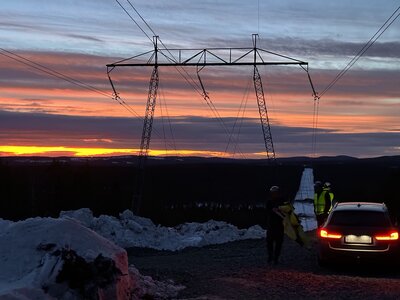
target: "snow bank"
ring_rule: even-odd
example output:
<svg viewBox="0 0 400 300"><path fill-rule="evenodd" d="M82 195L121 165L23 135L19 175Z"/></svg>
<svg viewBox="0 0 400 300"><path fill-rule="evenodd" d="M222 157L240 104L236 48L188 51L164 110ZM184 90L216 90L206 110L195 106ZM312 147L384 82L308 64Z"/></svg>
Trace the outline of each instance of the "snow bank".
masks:
<svg viewBox="0 0 400 300"><path fill-rule="evenodd" d="M187 223L173 227L156 226L150 219L136 216L130 211L126 210L117 217L102 215L96 218L88 208L84 208L74 211L64 211L59 214L61 218L67 217L76 219L83 225L88 227L104 237L114 242L118 245L124 248L135 247L143 247L161 250L169 250L174 251L189 247L198 247L213 244L219 244L237 240L250 239L256 239L265 237L265 231L258 225L253 226L248 229L239 229L235 226L224 222L211 220L205 223Z"/></svg>
<svg viewBox="0 0 400 300"><path fill-rule="evenodd" d="M33 218L23 221L15 222L0 220L0 299L131 299L140 298L140 295L146 295L156 296L159 290L154 287L162 286L162 292L175 297L179 288L171 284L160 284L152 279L141 276L133 266L128 269L127 251L70 218ZM83 216L82 211L76 214Z"/></svg>

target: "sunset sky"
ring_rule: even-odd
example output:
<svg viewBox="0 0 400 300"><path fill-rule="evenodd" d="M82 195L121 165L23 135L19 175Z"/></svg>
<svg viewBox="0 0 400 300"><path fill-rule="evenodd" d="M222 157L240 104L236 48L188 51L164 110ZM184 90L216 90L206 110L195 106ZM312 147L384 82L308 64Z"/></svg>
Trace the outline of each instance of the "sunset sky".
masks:
<svg viewBox="0 0 400 300"><path fill-rule="evenodd" d="M0 156L16 155L81 156L137 154L142 128L144 115L151 67L116 68L111 75L122 98L131 108L130 112L111 98L112 91L106 73L106 64L151 50L154 46L114 0L15 0L0 2L0 118ZM252 33L260 34L259 47L308 62L311 75L317 92L321 92L347 64L399 6L399 1L360 0L350 1L273 0L230 1L136 0L131 2L168 48L247 47L252 47ZM181 155L265 158L265 150L252 79L251 67L206 67L201 73L204 84L227 130L219 122L202 98L174 68L159 67L160 84L149 155ZM358 157L371 157L400 154L400 18L398 18L346 74L320 100L317 135L316 156L348 155ZM298 66L261 66L260 70L265 91L273 139L277 157L312 156L313 97L306 73ZM77 86L16 61L12 52L30 60L95 88L103 94ZM149 35L153 35L143 23L126 0L118 0ZM185 69L197 81L196 68ZM226 131L234 133L231 138Z"/></svg>

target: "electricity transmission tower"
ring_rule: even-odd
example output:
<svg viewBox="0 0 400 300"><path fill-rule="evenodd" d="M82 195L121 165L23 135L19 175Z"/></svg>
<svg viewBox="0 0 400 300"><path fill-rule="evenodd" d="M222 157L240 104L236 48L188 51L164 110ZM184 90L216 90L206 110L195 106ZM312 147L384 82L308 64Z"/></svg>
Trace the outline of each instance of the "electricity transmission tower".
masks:
<svg viewBox="0 0 400 300"><path fill-rule="evenodd" d="M202 96L208 105L212 103L201 80L200 71L207 66L253 66L254 70L253 75L253 80L263 134L267 157L270 162L275 162L275 153L264 92L261 77L257 66L262 65L300 65L304 70L308 71L308 63L283 55L262 49L257 47L258 34L253 34L252 38L253 42L253 48L216 48L194 49L180 49L158 48L158 36L153 37L154 50L150 51L107 65L107 73L114 93L114 97L119 98L118 94L111 78L110 74L115 68L124 67L141 67L146 66L153 67L150 81L144 121L138 160L138 172L132 205L132 209L138 214L141 206L145 165L148 153L151 137L154 112L156 104L159 79L158 72L158 67L175 67L182 75L182 71L189 75L184 68L191 66L197 68L197 75L199 82L197 85L193 86L192 82L185 78ZM276 58L272 61L267 59L266 56ZM138 60L132 63L131 60Z"/></svg>

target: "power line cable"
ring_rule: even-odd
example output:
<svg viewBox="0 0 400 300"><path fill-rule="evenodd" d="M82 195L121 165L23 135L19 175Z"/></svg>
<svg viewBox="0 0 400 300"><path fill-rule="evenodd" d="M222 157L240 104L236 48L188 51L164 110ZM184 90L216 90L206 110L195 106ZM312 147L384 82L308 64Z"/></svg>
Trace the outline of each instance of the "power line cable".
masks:
<svg viewBox="0 0 400 300"><path fill-rule="evenodd" d="M176 69L181 76L194 88L196 92L200 94L212 111L215 117L218 119L226 133L229 137L229 130L227 130L226 126L223 121L218 111L212 101L201 92L202 88L200 89L199 83L195 82L189 73L181 66L180 67L187 76L182 73L176 65L175 67ZM170 61L177 62L176 58L174 56L170 51L165 45L159 37L157 38L163 46L165 48L158 52L160 53ZM156 36L158 35L155 32L145 20L131 2L132 1L126 0L134 10L153 34ZM149 39L149 37L139 25L121 4L116 0L118 3L124 10L128 15L141 30ZM162 52L162 50L166 50L172 57L172 58Z"/></svg>
<svg viewBox="0 0 400 300"><path fill-rule="evenodd" d="M202 94L202 96L204 100L210 108L213 113L215 118L220 122L220 124L224 130L226 135L227 135L228 139L231 138L229 130L226 125L221 116L216 108L214 104L211 100L203 84L199 73L202 70L200 69L197 70L197 75L203 91ZM244 154L241 150L239 150L240 154L246 159L246 158ZM237 142L237 140L234 141Z"/></svg>
<svg viewBox="0 0 400 300"><path fill-rule="evenodd" d="M195 89L195 91L201 95L200 88L198 84L191 76L183 67L179 67L183 70L181 71L176 65L175 68L182 77L188 82L191 87ZM177 61L173 54L170 51L165 45L159 37L158 38L158 39L164 48L165 49L160 49L159 53L163 55L165 57L170 61L176 63ZM122 5L118 0L116 0L116 1L130 18L139 28L148 38L154 45L154 42L145 31L132 16ZM149 29L154 35L154 36L158 36L155 32L145 20L139 12L129 0L127 0L127 1L134 10L136 13L142 20ZM166 50L169 54L170 56L166 55L162 50ZM182 71L187 74L185 76L182 72Z"/></svg>
<svg viewBox="0 0 400 300"><path fill-rule="evenodd" d="M171 148L172 149L176 151L177 151L176 144L173 132L172 125L168 111L168 109L163 88L161 83L160 81L159 86L161 96L160 101L160 105L162 117L163 132L165 143L166 151L168 151L167 142L167 136L165 128L164 119L166 117L171 137L172 141L172 145L170 142L169 144ZM164 116L163 110L162 106L164 105L164 108L166 116Z"/></svg>
<svg viewBox="0 0 400 300"><path fill-rule="evenodd" d="M186 76L180 72L179 68L176 65L175 67L181 76L183 76L186 81L187 81L204 99L202 89L203 91L203 86L202 88L181 65L180 67L186 74ZM148 23L134 6L130 0L126 0L141 19L152 33L156 36L158 35L155 32ZM162 55L173 62L177 62L176 58L174 56L162 41L160 37L158 37L158 39L163 46L165 50L169 53L171 57L168 56L161 52ZM215 110L217 113L218 117L220 117L218 112L211 100L210 98L209 100L211 103L211 110ZM137 24L137 22L134 23Z"/></svg>
<svg viewBox="0 0 400 300"><path fill-rule="evenodd" d="M141 15L137 9L135 8L131 2L132 1L126 0L137 14L141 19L144 23L150 30L153 34L155 36L157 35L154 31L146 21Z"/></svg>
<svg viewBox="0 0 400 300"><path fill-rule="evenodd" d="M127 103L118 94L115 98L112 95L108 94L97 88L59 72L52 69L36 62L32 60L6 49L0 48L0 52L1 50L0 54L10 59L18 62L29 67L37 70L46 74L68 82L72 84L96 93L101 95L109 99L113 99L130 113L142 121L145 120ZM155 134L159 137L161 137L159 132L154 128Z"/></svg>
<svg viewBox="0 0 400 300"><path fill-rule="evenodd" d="M130 14L121 3L117 0L115 0L119 5L125 12L130 18L138 27L153 44L153 40L150 37L142 28Z"/></svg>
<svg viewBox="0 0 400 300"><path fill-rule="evenodd" d="M243 124L245 114L249 97L250 84L250 80L249 82L249 89L245 99L244 107L242 111L242 114L240 123L238 131L237 136L240 136L241 131ZM233 153L233 157L235 156L238 144L239 143L236 143L234 149Z"/></svg>
<svg viewBox="0 0 400 300"><path fill-rule="evenodd" d="M314 104L313 119L312 138L312 156L315 157L316 157L317 138L318 123L319 109L319 102L320 98L318 97L314 97Z"/></svg>
<svg viewBox="0 0 400 300"><path fill-rule="evenodd" d="M57 78L64 80L70 83L92 91L101 95L111 98L112 96L96 88L81 81L68 76L33 61L6 49L0 48L1 52L2 51L6 53L0 53L0 54L20 63L23 64Z"/></svg>
<svg viewBox="0 0 400 300"><path fill-rule="evenodd" d="M71 77L54 70L24 57L6 49L0 48L1 51L8 53L9 54L1 53L0 54L20 63L49 75L68 82L72 84L91 91L99 94L108 98L115 100L131 113L135 115L140 116L120 98L115 98L108 94L98 89L79 80L77 80Z"/></svg>
<svg viewBox="0 0 400 300"><path fill-rule="evenodd" d="M233 125L231 134L229 135L229 139L225 149L225 156L227 152L230 145L230 143L234 134L237 123L240 116L241 111L246 97L248 97L249 92L250 88L251 80L248 80L246 88L240 104L239 108L235 121ZM237 141L238 139L238 134L237 136ZM243 115L242 113L242 117L243 119Z"/></svg>
<svg viewBox="0 0 400 300"><path fill-rule="evenodd" d="M168 150L166 140L167 140L166 137L164 122L164 118L162 105L162 101L160 101L160 107L161 117L162 125L162 129L164 140L165 147L166 153L167 156L168 154ZM159 89L160 91L160 86Z"/></svg>
<svg viewBox="0 0 400 300"><path fill-rule="evenodd" d="M0 54L20 63L40 71L49 75L68 82L72 84L99 94L108 98L115 100L131 113L136 116L140 117L134 109L129 106L124 100L119 97L117 98L113 97L109 94L108 94L97 88L59 72L52 69L36 62L32 60L6 49L0 48L0 50L9 54L1 53Z"/></svg>
<svg viewBox="0 0 400 300"><path fill-rule="evenodd" d="M175 151L177 150L176 145L175 139L173 131L172 124L169 113L168 108L168 107L165 95L163 90L162 88L161 91L162 99L160 100L164 101L164 106L166 113L168 123L171 137L172 139L173 148ZM160 83L160 88L161 88L161 84Z"/></svg>
<svg viewBox="0 0 400 300"><path fill-rule="evenodd" d="M400 15L398 12L400 9L400 5L392 14L377 31L369 40L357 53L350 61L345 67L345 68L338 73L335 77L328 85L320 94L319 96L321 97L339 81L347 72L358 60L378 39L393 23Z"/></svg>
<svg viewBox="0 0 400 300"><path fill-rule="evenodd" d="M257 10L258 22L257 24L258 28L257 33L259 36L260 26L260 0L258 0Z"/></svg>

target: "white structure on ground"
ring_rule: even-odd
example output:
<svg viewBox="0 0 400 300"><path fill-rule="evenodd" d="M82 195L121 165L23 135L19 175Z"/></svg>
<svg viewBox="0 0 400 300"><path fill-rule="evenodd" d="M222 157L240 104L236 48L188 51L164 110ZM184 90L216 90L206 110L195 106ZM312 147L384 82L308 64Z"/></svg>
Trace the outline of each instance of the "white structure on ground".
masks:
<svg viewBox="0 0 400 300"><path fill-rule="evenodd" d="M309 168L305 168L302 174L299 189L295 197L293 204L295 208L295 212L299 217L301 221L304 231L309 231L317 228L317 223L314 212L314 207L313 203L314 195L314 182L313 169Z"/></svg>

